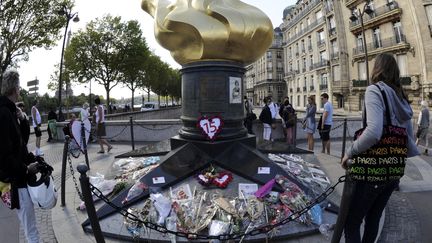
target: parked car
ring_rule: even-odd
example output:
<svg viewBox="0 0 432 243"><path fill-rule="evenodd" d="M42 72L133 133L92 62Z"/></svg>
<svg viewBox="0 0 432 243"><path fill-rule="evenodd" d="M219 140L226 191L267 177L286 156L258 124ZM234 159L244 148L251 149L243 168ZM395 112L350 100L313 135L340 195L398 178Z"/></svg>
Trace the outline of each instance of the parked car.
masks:
<svg viewBox="0 0 432 243"><path fill-rule="evenodd" d="M159 106L157 102L145 102L141 107L141 111L146 111L159 109Z"/></svg>

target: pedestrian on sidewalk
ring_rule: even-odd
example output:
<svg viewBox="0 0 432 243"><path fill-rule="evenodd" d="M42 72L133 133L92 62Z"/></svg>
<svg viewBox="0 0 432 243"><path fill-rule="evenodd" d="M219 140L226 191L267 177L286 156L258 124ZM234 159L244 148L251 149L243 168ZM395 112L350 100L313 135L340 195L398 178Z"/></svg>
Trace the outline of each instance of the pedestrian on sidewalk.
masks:
<svg viewBox="0 0 432 243"><path fill-rule="evenodd" d="M416 144L418 147L420 140L424 140L425 142L425 148L426 146L424 153L426 155L428 155L428 140L429 120L429 113L428 102L424 100L422 101L421 102L421 109L419 115L417 124L418 126L416 135L417 141L416 139Z"/></svg>
<svg viewBox="0 0 432 243"><path fill-rule="evenodd" d="M30 135L30 126L27 114L25 112L25 107L24 102L18 102L16 106L17 106L17 115L20 128L21 136L22 134L23 141L27 147Z"/></svg>
<svg viewBox="0 0 432 243"><path fill-rule="evenodd" d="M306 115L302 122L302 126L304 130L307 134L308 149L311 151L315 150L314 149L314 140L313 136L315 132L316 126L316 119L315 121L316 109L315 96L312 95L308 97L308 102L306 110Z"/></svg>
<svg viewBox="0 0 432 243"><path fill-rule="evenodd" d="M281 122L283 130L284 138L286 139L287 136L286 131L286 124L285 126L286 122L284 120L283 115L284 105L287 100L289 103L289 97L285 97L283 102L281 104L279 108L279 109L278 113L281 118Z"/></svg>
<svg viewBox="0 0 432 243"><path fill-rule="evenodd" d="M40 148L41 138L42 134L41 127L41 121L42 123L41 117L39 111L37 107L38 103L38 99L34 99L32 109L31 107L32 123L36 138L35 145L36 143L36 149L34 153L37 156L43 156L43 154Z"/></svg>
<svg viewBox="0 0 432 243"><path fill-rule="evenodd" d="M286 136L286 140L287 144L294 144L294 131L296 123L296 112L290 103L288 99L287 98L284 102L283 106L284 106L282 113L282 117L285 124L284 124Z"/></svg>
<svg viewBox="0 0 432 243"><path fill-rule="evenodd" d="M101 104L100 98L98 97L94 100L97 107L95 114L96 130L96 135L98 139L101 149L97 152L102 154L105 152L103 144L107 146L107 152L111 152L110 151L113 147L104 137L106 136L105 119L105 115L103 106Z"/></svg>
<svg viewBox="0 0 432 243"><path fill-rule="evenodd" d="M253 130L252 129L253 125L253 121L257 118L253 111L252 103L250 101L247 97L248 96L244 96L244 104L246 116L244 119L244 125L246 128L249 134L254 134Z"/></svg>
<svg viewBox="0 0 432 243"><path fill-rule="evenodd" d="M51 142L53 138L53 136L57 138L57 130L56 125L57 119L57 115L55 111L54 107L51 107L49 112L48 115L48 125L47 130L49 138L48 137L48 142Z"/></svg>
<svg viewBox="0 0 432 243"><path fill-rule="evenodd" d="M2 137L0 140L0 182L10 184L10 188L9 192L3 192L2 198L9 194L10 200L7 205L12 209L15 209L28 242L31 243L39 243L39 234L36 225L36 220L34 206L27 189L27 179L32 175L37 174L37 162L30 164L27 148L23 140L17 118L17 108L15 104L18 100L20 87L19 76L18 72L14 70L4 72L2 80L0 102L0 133Z"/></svg>
<svg viewBox="0 0 432 243"><path fill-rule="evenodd" d="M408 135L401 139L406 142L407 153L401 155L399 151L395 151L389 150L388 156L393 156L392 158L403 156L411 157L418 155L418 150L411 135L412 133L412 120L413 113L406 95L400 82L399 70L398 65L392 54L381 54L376 57L371 80L373 85L367 87L365 95L365 109L363 112L363 116L366 126L362 133L347 150L346 154L341 161L342 167L346 169L348 160L353 158L354 155L359 155L366 151L380 141L383 133L383 126L392 126L404 128ZM381 215L392 193L399 186L399 179L395 179L389 178L389 165L384 163L367 164L359 168L369 171L370 167L373 171L362 179L353 177L352 182L349 180L345 183L353 183L353 193L351 198L344 228L346 242L349 243L353 242L357 243L361 242L374 243L377 236ZM360 227L364 219L365 224L363 236L360 235ZM356 164L357 168L361 162L357 162ZM392 123L388 125L387 119ZM358 173L353 170L352 173Z"/></svg>
<svg viewBox="0 0 432 243"><path fill-rule="evenodd" d="M320 134L322 141L322 154L323 152L324 154L327 149L327 154L330 154L330 145L331 147L330 138L330 134L331 128L333 124L333 107L331 103L329 101L329 97L327 93L322 93L321 96L322 103L324 104L324 111L321 119L320 130Z"/></svg>
<svg viewBox="0 0 432 243"><path fill-rule="evenodd" d="M263 123L263 140L266 141L270 141L272 130L272 122L273 124L272 115L269 106L270 102L267 96L263 100L264 104L265 104L259 116L259 120Z"/></svg>

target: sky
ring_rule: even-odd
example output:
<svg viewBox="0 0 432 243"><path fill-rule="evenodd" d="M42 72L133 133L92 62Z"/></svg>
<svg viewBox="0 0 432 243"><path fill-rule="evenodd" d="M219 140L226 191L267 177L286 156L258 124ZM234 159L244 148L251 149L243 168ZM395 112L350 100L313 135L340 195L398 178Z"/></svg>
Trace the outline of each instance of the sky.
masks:
<svg viewBox="0 0 432 243"><path fill-rule="evenodd" d="M169 52L160 46L155 39L153 29L153 18L140 8L141 0L130 0L126 1L114 0L75 0L75 7L72 11L77 12L80 20L78 23L70 22L70 29L72 34L80 29L84 29L87 23L96 18L109 14L113 16L121 16L123 21L134 20L138 20L140 23L149 48L164 61L171 65L174 69L182 67L174 61ZM61 48L62 40L59 40L57 46L53 47L49 50L42 48L32 51L29 55L29 60L26 62L20 62L18 69L21 81L21 86L27 90L27 82L37 78L39 81L39 94L41 95L47 92L53 97L54 91L49 91L47 87L51 76L55 70L54 65L60 63ZM294 4L298 0L242 0L244 2L259 8L270 18L273 24L274 28L278 26L282 23L282 13L285 7ZM131 97L131 91L126 88L122 88L120 84L111 91L110 96L118 99ZM75 84L73 88L75 96L81 93L88 94L89 90L88 85L79 85ZM92 93L105 96L105 91L101 85L94 82L92 84ZM139 91L134 95L139 95L143 92ZM62 33L64 33L64 29L61 29Z"/></svg>

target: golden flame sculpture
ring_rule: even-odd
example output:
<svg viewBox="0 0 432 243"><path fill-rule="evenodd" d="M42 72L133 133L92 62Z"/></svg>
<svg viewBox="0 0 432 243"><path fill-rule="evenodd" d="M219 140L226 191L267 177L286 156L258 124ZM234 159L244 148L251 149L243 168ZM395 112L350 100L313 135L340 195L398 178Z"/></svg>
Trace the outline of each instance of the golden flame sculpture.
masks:
<svg viewBox="0 0 432 243"><path fill-rule="evenodd" d="M227 60L239 62L246 64L252 63L264 54L271 44L273 39L273 27L269 18L259 9L237 0L142 0L141 8L155 18L155 35L157 40L164 48L168 49L175 60L181 65L192 62L207 60Z"/></svg>

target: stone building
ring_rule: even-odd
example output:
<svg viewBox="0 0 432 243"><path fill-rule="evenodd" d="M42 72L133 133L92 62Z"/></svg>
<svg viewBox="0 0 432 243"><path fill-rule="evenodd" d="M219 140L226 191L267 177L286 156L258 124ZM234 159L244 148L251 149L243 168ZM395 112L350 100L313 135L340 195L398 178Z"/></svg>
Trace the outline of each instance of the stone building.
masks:
<svg viewBox="0 0 432 243"><path fill-rule="evenodd" d="M432 14L432 0L398 0L375 0L371 1L361 0L345 0L343 14L345 19L348 45L351 50L349 50L350 60L351 87L348 101L350 110L357 111L361 110L364 102L364 92L367 86L365 52L366 50L368 55L369 77L372 71L375 55L386 52L393 54L398 63L401 76L401 82L407 92L413 108L417 110L419 102L423 99L431 100L432 96ZM370 14L363 13L364 32L366 41L365 49L362 32L360 15L366 8L365 4L369 4ZM353 10L355 18L351 17Z"/></svg>
<svg viewBox="0 0 432 243"><path fill-rule="evenodd" d="M327 92L335 108L343 108L349 89L348 60L345 28L337 23L343 22L341 1L323 0L299 0L295 5L287 7L283 13L283 24L281 25L283 33L283 43L285 66L285 79L287 83L288 95L292 104L298 108L305 108L307 103L307 96L315 95L318 107L322 106L321 102L319 98L321 93Z"/></svg>
<svg viewBox="0 0 432 243"><path fill-rule="evenodd" d="M283 78L284 74L283 60L282 37L281 29L278 26L274 31L274 39L272 45L265 54L259 59L246 67L246 71L244 79L244 85L248 98L252 101L254 105L263 105L262 101L264 97L271 96L275 102L282 100L286 95L286 86Z"/></svg>

